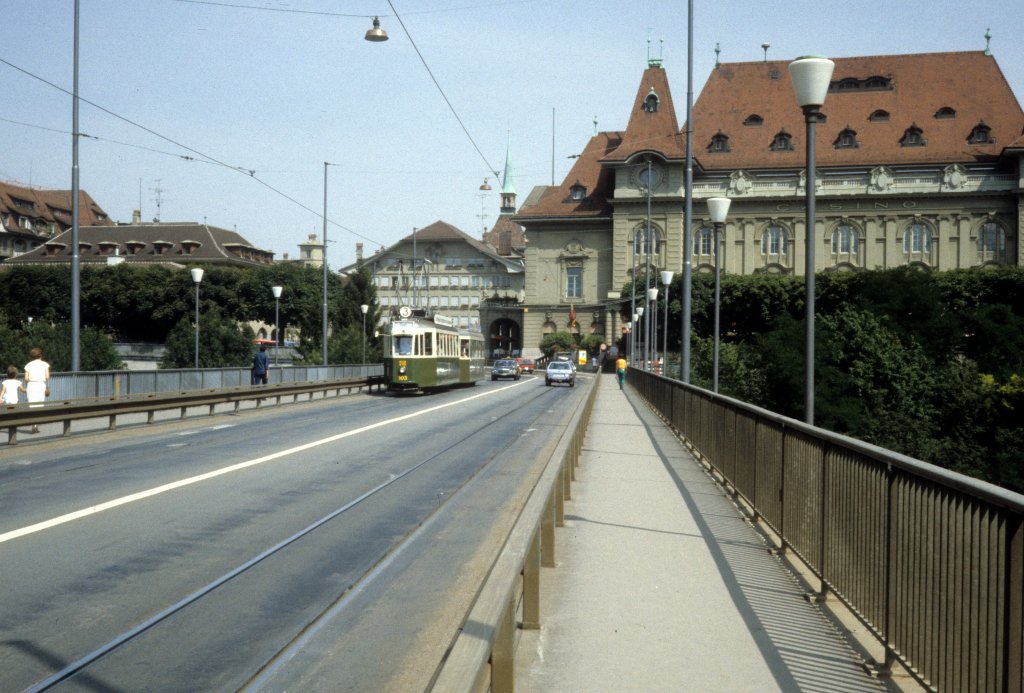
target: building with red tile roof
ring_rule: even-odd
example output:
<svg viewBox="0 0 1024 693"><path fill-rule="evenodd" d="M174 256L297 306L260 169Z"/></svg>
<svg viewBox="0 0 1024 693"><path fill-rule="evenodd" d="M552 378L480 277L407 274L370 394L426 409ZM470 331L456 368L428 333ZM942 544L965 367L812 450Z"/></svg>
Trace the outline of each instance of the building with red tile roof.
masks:
<svg viewBox="0 0 1024 693"><path fill-rule="evenodd" d="M1022 262L1021 228L1024 223L1024 113L992 54L968 52L838 58L816 133L816 271L857 271L905 266L936 270ZM624 131L595 133L561 184L534 188L515 217L528 234L524 350L528 356L546 333L565 330L605 335L612 344L623 332L621 287L650 259L652 270L682 271L686 131L678 126L666 73L659 60L652 60L642 75ZM804 253L805 127L785 61L719 64L715 67L693 108L692 266L696 272L712 271L715 251L706 198L725 196L732 200L719 262L725 272L802 274ZM646 247L641 238L649 220L655 241Z"/></svg>
<svg viewBox="0 0 1024 693"><path fill-rule="evenodd" d="M7 182L0 182L0 261L30 251L45 241L71 228L73 222L72 195L71 190L53 190ZM85 191L79 191L79 227L111 223L109 217Z"/></svg>

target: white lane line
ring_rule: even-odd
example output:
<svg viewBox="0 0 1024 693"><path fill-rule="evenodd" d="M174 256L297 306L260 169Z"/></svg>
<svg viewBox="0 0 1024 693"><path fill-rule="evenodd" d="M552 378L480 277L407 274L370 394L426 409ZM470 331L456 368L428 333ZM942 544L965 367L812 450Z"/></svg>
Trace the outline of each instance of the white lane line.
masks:
<svg viewBox="0 0 1024 693"><path fill-rule="evenodd" d="M231 465L199 475L186 478L69 513L48 520L0 534L0 544L125 505L265 463L389 425L425 415L483 397L502 392L506 387L473 395L465 398L359 428L250 460Z"/></svg>

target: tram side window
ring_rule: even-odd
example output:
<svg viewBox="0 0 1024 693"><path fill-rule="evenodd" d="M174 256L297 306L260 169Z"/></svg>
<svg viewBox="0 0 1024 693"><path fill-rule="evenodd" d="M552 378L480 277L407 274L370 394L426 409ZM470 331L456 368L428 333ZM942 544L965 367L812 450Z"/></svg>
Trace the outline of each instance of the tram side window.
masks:
<svg viewBox="0 0 1024 693"><path fill-rule="evenodd" d="M432 333L427 332L423 334L424 342L424 354L429 356L433 354Z"/></svg>
<svg viewBox="0 0 1024 693"><path fill-rule="evenodd" d="M399 355L411 355L413 350L412 336L403 335L395 337L395 341L396 353Z"/></svg>

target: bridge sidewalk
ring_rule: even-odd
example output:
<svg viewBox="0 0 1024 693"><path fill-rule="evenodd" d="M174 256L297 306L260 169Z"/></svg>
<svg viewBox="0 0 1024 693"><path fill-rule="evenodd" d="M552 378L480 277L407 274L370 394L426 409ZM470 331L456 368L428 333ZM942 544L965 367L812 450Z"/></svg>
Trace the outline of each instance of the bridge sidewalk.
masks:
<svg viewBox="0 0 1024 693"><path fill-rule="evenodd" d="M612 375L600 375L595 385L599 390L571 500L566 503L566 527L556 533L558 567L542 570L542 630L522 632L516 663L517 690L542 692L663 691L881 691L886 689L861 669L859 656L816 606L804 600L802 588L688 451L630 388L620 391Z"/></svg>

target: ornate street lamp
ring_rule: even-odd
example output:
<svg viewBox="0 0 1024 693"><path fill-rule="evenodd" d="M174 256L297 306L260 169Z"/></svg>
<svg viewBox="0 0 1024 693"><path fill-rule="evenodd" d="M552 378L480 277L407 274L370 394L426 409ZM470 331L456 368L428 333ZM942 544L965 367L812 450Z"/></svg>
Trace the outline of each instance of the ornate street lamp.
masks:
<svg viewBox="0 0 1024 693"><path fill-rule="evenodd" d="M806 175L805 186L806 202L805 225L805 376L805 421L812 426L814 422L814 369L815 347L814 337L815 309L815 187L816 180L815 159L815 126L821 116L821 110L827 94L834 68L834 62L821 56L804 56L790 63L789 69L798 102L804 113L806 125Z"/></svg>
<svg viewBox="0 0 1024 693"><path fill-rule="evenodd" d="M199 342L200 320L199 308L200 286L204 272L203 268L194 268L189 271L195 286L195 362L195 367L198 371L199 365Z"/></svg>
<svg viewBox="0 0 1024 693"><path fill-rule="evenodd" d="M638 350L642 360L644 357L644 351L646 347L644 340L643 328L641 327L638 338L639 339ZM645 310L644 306L637 306L636 310L637 318L638 320L642 320ZM645 364L641 363L639 367L646 368ZM642 324L646 325L646 322Z"/></svg>
<svg viewBox="0 0 1024 693"><path fill-rule="evenodd" d="M279 346L281 339L281 331L279 317L279 300L283 290L283 287L279 286L272 286L271 288L275 301L275 340L274 361L275 369L278 364L278 358Z"/></svg>
<svg viewBox="0 0 1024 693"><path fill-rule="evenodd" d="M715 240L714 260L715 264L714 297L714 328L713 369L713 392L718 393L719 373L720 331L720 264L721 238L724 233L724 226L731 201L729 198L717 197L707 199L708 208L714 226Z"/></svg>

